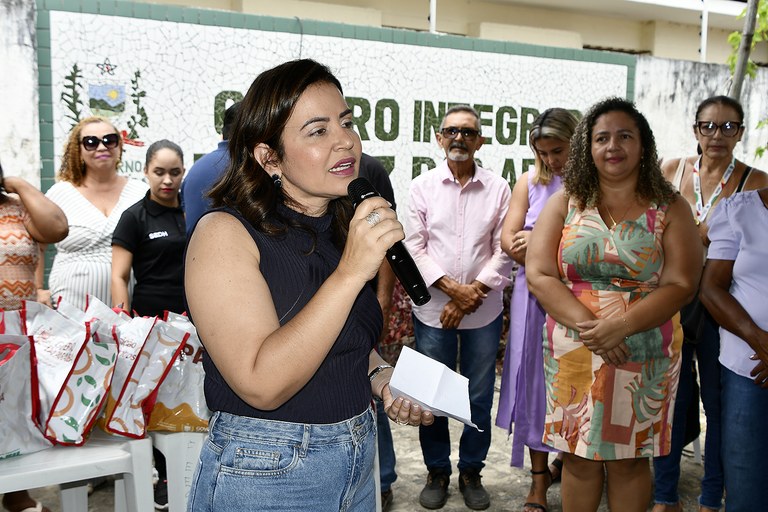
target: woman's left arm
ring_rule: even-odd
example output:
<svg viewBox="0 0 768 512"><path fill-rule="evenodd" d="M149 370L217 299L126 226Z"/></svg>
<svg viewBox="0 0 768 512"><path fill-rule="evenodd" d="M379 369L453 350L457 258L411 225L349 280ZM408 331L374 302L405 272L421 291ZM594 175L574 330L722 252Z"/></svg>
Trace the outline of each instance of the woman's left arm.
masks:
<svg viewBox="0 0 768 512"><path fill-rule="evenodd" d="M372 377L371 382L372 392L374 396L381 398L385 410L390 419L400 424L409 424L413 426L433 424L434 419L432 412L424 410L421 406L401 397L393 399L390 389L389 383L394 372L394 368L388 365L384 359L373 349L369 356L369 373Z"/></svg>
<svg viewBox="0 0 768 512"><path fill-rule="evenodd" d="M754 350L757 357L764 366L768 366L768 333L757 325L741 304L730 292L733 274L734 260L718 260L708 259L702 279L700 294L701 301L719 325L742 339Z"/></svg>
<svg viewBox="0 0 768 512"><path fill-rule="evenodd" d="M112 244L112 251L111 274L111 284L112 306L120 308L130 313L131 311L131 305L129 295L129 283L133 260L133 253L129 250L119 245Z"/></svg>
<svg viewBox="0 0 768 512"><path fill-rule="evenodd" d="M4 179L5 191L17 194L27 211L29 218L25 224L28 231L35 241L46 244L59 242L68 236L68 222L64 212L41 192L22 178L16 177L8 177Z"/></svg>
<svg viewBox="0 0 768 512"><path fill-rule="evenodd" d="M691 301L695 295L701 274L702 246L689 206L681 196L677 195L666 212L666 225L662 241L664 264L657 288L645 297L634 304L623 314L580 323L581 337L587 347L600 356L622 343L626 337L657 327L668 320L685 305Z"/></svg>

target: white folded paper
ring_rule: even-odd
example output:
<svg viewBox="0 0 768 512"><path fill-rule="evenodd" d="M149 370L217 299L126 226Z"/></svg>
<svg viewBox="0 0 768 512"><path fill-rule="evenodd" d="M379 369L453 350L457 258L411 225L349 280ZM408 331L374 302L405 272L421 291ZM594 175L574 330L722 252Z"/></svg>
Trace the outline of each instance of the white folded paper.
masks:
<svg viewBox="0 0 768 512"><path fill-rule="evenodd" d="M445 416L453 418L477 429L482 432L471 420L471 415L468 386L468 379L452 370L443 364L407 347L403 347L390 382L390 389L394 398L402 396L418 404L438 416Z"/></svg>

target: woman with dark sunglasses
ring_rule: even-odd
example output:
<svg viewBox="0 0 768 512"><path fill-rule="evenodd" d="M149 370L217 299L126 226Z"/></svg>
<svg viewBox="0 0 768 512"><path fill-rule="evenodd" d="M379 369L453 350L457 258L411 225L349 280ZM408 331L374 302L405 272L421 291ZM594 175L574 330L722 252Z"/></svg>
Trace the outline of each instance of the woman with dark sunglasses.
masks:
<svg viewBox="0 0 768 512"><path fill-rule="evenodd" d="M118 168L122 154L122 140L116 128L103 117L89 117L80 121L72 130L65 145L57 182L46 193L47 197L63 209L69 221L69 235L56 245L57 252L49 278L50 291L41 297L49 304L60 297L71 304L84 309L87 295L92 295L107 304L111 304L111 261L113 232L124 210L141 199L149 188L144 182L118 175Z"/></svg>
<svg viewBox="0 0 768 512"><path fill-rule="evenodd" d="M699 501L699 511L720 510L723 492L723 469L721 459L720 365L718 359L720 342L717 324L696 299L681 311L684 334L682 361L672 434L672 448L668 456L654 458L655 491L653 512L678 511L682 509L677 490L680 473L680 460L685 441L687 409L693 400L697 400L694 391L695 376L693 372L694 354L696 355L702 401L706 417L705 458L702 491ZM698 143L698 154L665 162L662 166L665 175L689 203L705 250L709 246L708 221L719 202L737 192L758 189L768 186L768 175L734 158L734 149L744 134L744 113L741 105L734 99L724 96L714 96L703 101L698 107L693 128L694 135Z"/></svg>

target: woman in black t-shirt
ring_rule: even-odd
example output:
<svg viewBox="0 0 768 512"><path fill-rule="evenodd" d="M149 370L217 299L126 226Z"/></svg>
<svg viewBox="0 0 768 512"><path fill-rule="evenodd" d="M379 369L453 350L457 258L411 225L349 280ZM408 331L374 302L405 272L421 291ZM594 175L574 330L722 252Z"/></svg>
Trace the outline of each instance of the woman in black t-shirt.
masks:
<svg viewBox="0 0 768 512"><path fill-rule="evenodd" d="M147 151L144 173L150 188L145 197L124 211L113 234L112 247L112 304L142 316L158 316L162 319L166 310L178 313L184 312L183 293L183 257L186 240L185 220L179 199L179 191L184 171L182 149L176 144L167 140L161 140L150 145ZM155 509L166 510L168 506L165 457L155 448L154 456L158 479L154 494ZM132 300L129 291L131 269L136 280Z"/></svg>
<svg viewBox="0 0 768 512"><path fill-rule="evenodd" d="M150 188L145 197L123 213L113 235L112 246L112 295L113 305L143 316L155 316L162 317L165 310L180 313L184 312L183 297L183 253L186 240L184 215L180 207L179 190L184 171L182 150L178 145L167 140L160 140L148 147L144 172ZM136 280L132 301L129 293L129 286L131 269Z"/></svg>

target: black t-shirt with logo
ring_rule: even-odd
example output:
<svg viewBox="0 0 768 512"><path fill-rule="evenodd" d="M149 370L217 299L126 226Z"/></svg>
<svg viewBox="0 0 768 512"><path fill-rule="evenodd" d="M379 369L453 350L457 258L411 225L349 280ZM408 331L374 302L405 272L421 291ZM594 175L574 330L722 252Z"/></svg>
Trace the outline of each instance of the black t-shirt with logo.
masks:
<svg viewBox="0 0 768 512"><path fill-rule="evenodd" d="M183 291L183 258L186 239L185 219L181 208L166 207L150 199L148 191L144 198L124 211L113 234L112 244L125 248L133 254L132 268L136 282L130 307L142 316L158 316L162 318L164 310L180 313L184 312Z"/></svg>

